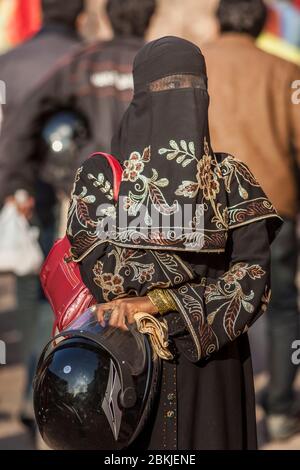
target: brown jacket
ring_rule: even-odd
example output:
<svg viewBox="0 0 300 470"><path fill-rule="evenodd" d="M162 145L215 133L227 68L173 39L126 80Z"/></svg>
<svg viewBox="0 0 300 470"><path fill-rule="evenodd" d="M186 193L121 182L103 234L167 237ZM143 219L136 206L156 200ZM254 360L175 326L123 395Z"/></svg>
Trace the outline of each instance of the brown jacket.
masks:
<svg viewBox="0 0 300 470"><path fill-rule="evenodd" d="M300 69L296 66L265 52L257 48L253 39L248 35L227 33L219 37L215 42L208 45L203 49L207 62L210 94L211 98L210 125L214 150L229 153L248 164L281 216L295 217L298 203L297 190L296 166L300 166L300 104L293 104L292 96L295 91L292 87L292 82L300 78Z"/></svg>

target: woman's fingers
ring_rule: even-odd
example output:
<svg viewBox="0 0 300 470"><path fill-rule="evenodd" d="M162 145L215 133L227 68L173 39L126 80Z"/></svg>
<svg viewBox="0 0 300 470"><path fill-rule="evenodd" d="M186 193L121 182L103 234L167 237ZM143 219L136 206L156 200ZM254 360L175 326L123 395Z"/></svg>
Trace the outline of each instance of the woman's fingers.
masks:
<svg viewBox="0 0 300 470"><path fill-rule="evenodd" d="M129 312L128 312L126 316L128 324L132 324L135 323L134 315L137 313L135 311L131 311Z"/></svg>
<svg viewBox="0 0 300 470"><path fill-rule="evenodd" d="M109 311L113 311L114 307L115 306L111 303L106 303L108 304L104 304L96 306L95 312L97 316L97 318L100 324L104 327L106 323L106 321L110 318L106 318Z"/></svg>
<svg viewBox="0 0 300 470"><path fill-rule="evenodd" d="M125 331L129 330L128 329L126 323L126 306L124 303L120 303L114 307L112 313L109 324L113 327L121 329Z"/></svg>
<svg viewBox="0 0 300 470"><path fill-rule="evenodd" d="M117 327L118 328L124 331L128 331L128 328L126 324L126 317L122 316L124 315L119 315L119 319Z"/></svg>
<svg viewBox="0 0 300 470"><path fill-rule="evenodd" d="M119 309L121 313L125 320L125 325L131 324L135 323L134 314L135 316L136 311L135 307L129 302L124 301L124 304L123 302L120 304ZM127 327L126 325L126 329L128 329Z"/></svg>
<svg viewBox="0 0 300 470"><path fill-rule="evenodd" d="M126 323L126 317L124 316L124 312L123 312L118 308L120 307L115 307L113 311L112 312L109 323L110 326L124 330L127 330Z"/></svg>
<svg viewBox="0 0 300 470"><path fill-rule="evenodd" d="M137 310L136 305L131 299L122 299L117 301L109 302L105 304L95 306L95 310L98 320L103 327L107 324L108 320L111 327L119 328L124 330L128 330L127 325L135 322L134 316Z"/></svg>
<svg viewBox="0 0 300 470"><path fill-rule="evenodd" d="M110 314L109 324L110 326L117 327L117 326L119 322L119 312L118 307L115 307L112 311L111 316Z"/></svg>

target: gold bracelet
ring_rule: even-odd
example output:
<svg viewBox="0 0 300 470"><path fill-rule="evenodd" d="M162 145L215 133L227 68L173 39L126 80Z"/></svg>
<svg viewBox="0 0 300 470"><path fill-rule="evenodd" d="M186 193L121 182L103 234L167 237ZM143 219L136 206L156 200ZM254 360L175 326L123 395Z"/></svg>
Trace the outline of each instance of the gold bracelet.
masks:
<svg viewBox="0 0 300 470"><path fill-rule="evenodd" d="M148 297L153 304L158 310L161 315L164 315L170 312L178 310L175 302L172 297L169 293L167 289L154 289L147 294Z"/></svg>

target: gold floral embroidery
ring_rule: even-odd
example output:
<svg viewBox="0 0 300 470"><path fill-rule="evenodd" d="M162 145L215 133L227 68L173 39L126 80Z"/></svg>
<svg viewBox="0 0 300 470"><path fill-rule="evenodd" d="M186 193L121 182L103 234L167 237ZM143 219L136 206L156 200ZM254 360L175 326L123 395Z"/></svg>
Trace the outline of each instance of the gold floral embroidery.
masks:
<svg viewBox="0 0 300 470"><path fill-rule="evenodd" d="M134 152L130 155L129 160L124 162L124 168L122 180L127 181L136 182L142 172L143 172L146 162L150 161L150 147L147 147L144 151L142 156L139 152Z"/></svg>
<svg viewBox="0 0 300 470"><path fill-rule="evenodd" d="M203 298L191 284L190 287L184 286L178 289L179 297L173 290L171 293L189 328L190 333L192 334L195 345L197 349L197 360L199 360L203 357L208 356L219 350L219 343L218 338L211 326L205 319ZM198 335L194 335L196 331Z"/></svg>
<svg viewBox="0 0 300 470"><path fill-rule="evenodd" d="M169 143L171 148L162 148L158 151L160 155L165 155L169 161L176 159L176 163L181 164L183 168L187 166L192 162L197 160L195 153L195 146L194 142L186 142L185 140L181 140L179 145L176 141L172 140Z"/></svg>
<svg viewBox="0 0 300 470"><path fill-rule="evenodd" d="M218 229L228 229L228 217L227 206L222 211L222 205L220 202L216 202L220 189L220 179L223 178L215 157L210 154L210 148L205 137L204 144L204 154L197 164L197 172L196 174L197 182L187 181L183 181L176 191L175 195L191 198L195 197L201 189L204 196L202 202L209 201L214 213L214 217L212 218L211 222L215 223ZM209 206L205 205L205 209L207 210Z"/></svg>
<svg viewBox="0 0 300 470"><path fill-rule="evenodd" d="M161 190L169 185L169 180L165 178L160 179L157 170L153 169L151 178L148 178L142 174L146 163L149 163L151 159L151 151L150 146L144 149L143 155L137 152L133 152L124 164L125 168L122 180L136 183L134 187L135 193L131 191L129 193L124 199L124 210L128 211L130 216L137 216L143 204L146 208L150 200L158 212L165 215L171 215L178 211L178 202L176 201L170 206L167 202ZM147 209L144 218L146 226L151 225L151 218Z"/></svg>
<svg viewBox="0 0 300 470"><path fill-rule="evenodd" d="M100 189L102 193L104 193L109 201L113 200L114 195L113 192L112 183L106 179L103 173L99 173L97 177L89 173L88 175L88 179L92 181L93 181L93 186Z"/></svg>
<svg viewBox="0 0 300 470"><path fill-rule="evenodd" d="M212 153L207 138L204 138L204 151L202 157L197 156L195 143L183 139L178 142L170 139L168 148L159 148L158 153L174 164L180 165L183 169L193 164L192 174L195 168L196 181L187 180L179 181L174 190L175 196L182 196L189 199L196 199L197 206L203 207L199 225L197 217L193 217L188 226L182 227L180 233L163 226L153 227L153 219L150 212L154 206L158 213L164 215L173 215L180 213L179 200L167 201L163 189L168 187L170 183L168 178L160 178L157 170L152 167L152 174L146 166L151 162L151 147L145 148L142 154L136 151L131 154L125 165L123 181L131 183L131 187L127 187L127 195L123 198L124 208L130 217L143 216L145 231L136 230L131 226L127 228L118 228L116 235L115 242L127 247L139 246L147 249L163 247L167 250L193 250L205 252L224 252L230 229L255 221L270 217L277 217L276 211L260 189L259 185L245 164L236 160L230 155ZM176 180L179 172L174 172Z"/></svg>
<svg viewBox="0 0 300 470"><path fill-rule="evenodd" d="M154 218L150 212L154 207L159 214L169 216L180 214L179 200L166 201L164 189L170 185L169 178L159 176L157 169L151 168L150 175L148 166L151 161L151 146L146 147L142 153L135 150L124 164L123 181L131 184L123 200L124 208L130 217L142 216L144 220L140 222L145 230L136 229L134 224L124 228L117 226L113 236L115 243L130 248L138 246L148 249L164 248L169 251L182 250L209 252L224 252L229 230L252 222L267 218L273 218L277 216L275 209L260 189L259 185L245 164L226 154L213 154L205 137L203 155L199 158L196 153L195 143L183 139L178 142L170 139L169 148L162 148L157 152L176 165L180 165L183 170L191 164L196 181L179 180L174 189L175 195L190 199L196 198L197 205L202 207L201 218L193 217L188 226L182 227L180 233L167 226L153 227ZM104 212L99 219L93 212L88 210L95 197L95 192L87 195L87 187L82 187L81 193L76 195L75 190L79 191L79 183L84 167L80 167L76 176L69 212L68 233L80 247L87 247L97 236L97 228L104 217ZM113 196L111 182L105 180L103 173L95 176L89 172L88 177L95 187L111 200ZM107 211L107 215L111 216L112 211ZM178 171L174 175L178 178Z"/></svg>
<svg viewBox="0 0 300 470"><path fill-rule="evenodd" d="M216 155L210 155L210 149L206 138L204 141L204 156L198 161L196 177L197 181L182 181L176 191L176 195L188 198L195 198L201 189L205 211L210 207L204 203L208 200L214 214L210 221L219 230L226 230L239 226L252 220L259 220L266 217L276 217L276 212L273 206L260 190L258 194L260 197L250 198L249 189L254 188L260 188L259 184L256 180L247 166L242 162L229 155L219 161ZM220 193L222 183L227 194L231 195L233 186L237 188L240 200L233 194L237 203L227 205L227 201L217 197ZM206 227L204 236L207 243L211 243Z"/></svg>
<svg viewBox="0 0 300 470"><path fill-rule="evenodd" d="M236 323L242 307L249 313L253 313L254 307L251 302L254 298L254 292L252 289L247 295L243 290L241 282L247 275L253 280L262 278L267 273L257 264L251 265L244 263L236 263L228 272L224 274L216 284L208 284L205 290L205 300L208 305L210 302L224 300L224 302L219 305L217 309L208 316L208 321L211 326L214 322L215 318L219 311L226 308L223 320L223 326L226 333L230 340L233 340L243 332L235 330Z"/></svg>
<svg viewBox="0 0 300 470"><path fill-rule="evenodd" d="M236 159L233 156L229 155L221 162L220 166L227 193L231 194L231 187L233 178L236 179L240 197L244 200L249 199L249 194L247 190L242 186L241 179L252 186L259 187L259 185L247 166L242 162Z"/></svg>
<svg viewBox="0 0 300 470"><path fill-rule="evenodd" d="M137 281L141 284L147 282L151 282L152 278L155 273L154 264L152 263L146 264L139 262L139 259L143 258L144 254L141 251L114 246L108 256L114 256L116 263L114 273L120 273L121 269L124 269L124 276L129 277L132 271L133 275L131 279L133 281Z"/></svg>
<svg viewBox="0 0 300 470"><path fill-rule="evenodd" d="M262 313L264 313L266 312L270 302L271 298L271 290L268 285L267 287L266 285L265 291L262 297L261 302L261 309Z"/></svg>
<svg viewBox="0 0 300 470"><path fill-rule="evenodd" d="M96 263L93 269L94 277L94 283L102 289L104 298L107 302L113 298L118 298L124 294L124 278L130 279L132 282L136 281L140 284L151 283L155 270L153 262L146 264L138 260L143 257L143 252L131 249L121 248L114 246L108 254L106 254L107 260L111 257L115 258L115 263L106 265L105 263L99 260ZM113 272L107 272L108 265Z"/></svg>
<svg viewBox="0 0 300 470"><path fill-rule="evenodd" d="M198 164L198 169L197 178L199 183L199 187L203 190L203 194L204 198L208 201L216 199L216 197L220 190L220 186L215 174L212 170L212 156L205 154Z"/></svg>
<svg viewBox="0 0 300 470"><path fill-rule="evenodd" d="M156 252L123 248L111 245L109 251L106 251L105 258L97 261L93 268L94 282L97 286L103 288L105 299L123 296L124 291L120 289L125 279L133 286L135 282L138 290L138 284L147 286L146 289L148 291L154 288L168 289L173 286L181 284L189 280L194 279L194 274L189 265L183 262L180 257L169 253L161 252ZM153 262L144 262L149 259L148 254ZM131 288L131 294L138 292ZM109 277L104 276L104 271ZM158 271L161 275L157 276Z"/></svg>
<svg viewBox="0 0 300 470"><path fill-rule="evenodd" d="M97 199L95 193L89 194L86 185L79 185L83 168L84 167L80 167L76 174L74 185L71 195L71 200L69 205L67 227L67 235L73 238L73 245L74 251L78 255L87 248L97 241L97 229L101 224L103 218L108 216L114 218L116 217L116 210L114 205L106 206L101 212L99 216L91 217L91 212L96 212L95 203ZM94 188L100 191L110 203L113 199L113 192L112 183L106 179L102 172L95 176L88 172L87 177L92 183ZM76 191L81 191L77 195Z"/></svg>
<svg viewBox="0 0 300 470"><path fill-rule="evenodd" d="M97 261L93 269L94 279L94 283L102 289L102 293L104 298L107 302L111 300L110 295L112 295L117 298L124 293L124 278L118 274L106 273L103 272L103 264L101 261Z"/></svg>
<svg viewBox="0 0 300 470"><path fill-rule="evenodd" d="M73 230L74 222L74 218L76 218L76 221L79 227L95 231L97 225L97 221L91 218L89 212L89 205L95 203L96 199L95 195L87 195L87 188L83 187L81 192L79 195L73 194L68 213L68 227L67 231L68 235L73 236L74 234Z"/></svg>

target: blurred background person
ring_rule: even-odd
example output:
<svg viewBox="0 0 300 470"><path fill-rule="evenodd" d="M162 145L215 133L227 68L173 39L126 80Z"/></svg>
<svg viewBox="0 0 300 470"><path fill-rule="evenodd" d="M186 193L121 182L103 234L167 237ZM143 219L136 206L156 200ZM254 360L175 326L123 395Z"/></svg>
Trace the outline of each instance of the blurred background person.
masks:
<svg viewBox="0 0 300 470"><path fill-rule="evenodd" d="M0 147L5 140L9 140L14 123L14 114L24 99L35 90L40 80L46 77L50 70L59 59L80 44L80 38L77 32L77 26L84 7L84 0L76 0L63 4L58 0L42 0L42 27L33 37L0 57L0 78L6 85L6 104L2 106L3 118L0 140ZM31 400L31 382L34 363L31 357L34 334L39 309L44 307L40 304L39 280L35 274L22 277L18 277L16 284L19 326L22 333L22 343L21 348L23 361L28 364L28 379L25 392L25 398L20 415L22 422L32 428L34 425ZM41 213L46 210L47 217L39 217L38 221L41 231L41 245L46 250L54 241L54 218L55 194L49 185L40 184L37 190L37 206L39 206L39 200L43 200ZM4 154L0 148L0 161L7 165L11 158L10 152ZM22 209L26 212L32 210L32 201L30 198ZM1 181L1 186L4 191L9 189L4 177ZM5 198L1 197L0 204L3 204Z"/></svg>
<svg viewBox="0 0 300 470"><path fill-rule="evenodd" d="M89 134L89 138L84 149L80 153L76 166L80 165L80 158L86 158L94 151L110 151L111 139L132 97L133 90L132 66L135 55L144 43L144 39L156 7L156 0L107 0L106 11L115 36L110 41L100 41L81 49L61 62L39 85L20 105L11 120L7 120L7 125L10 129L0 143L0 193L3 198L21 188L33 192L36 179L45 162L40 153L36 151L45 121L48 117L61 110L71 110L84 118ZM4 158L9 151L10 159ZM66 188L67 194L71 188Z"/></svg>
<svg viewBox="0 0 300 470"><path fill-rule="evenodd" d="M77 27L79 16L83 11L84 5L84 0L75 0L67 7L63 7L61 3L57 0L42 0L43 24L40 30L32 37L19 46L0 56L0 61L1 79L7 83L7 103L5 107L5 119L14 112L16 108L29 93L49 72L49 71L59 59L73 48L80 43L80 38L77 32Z"/></svg>
<svg viewBox="0 0 300 470"><path fill-rule="evenodd" d="M298 67L292 64L258 49L254 41L263 29L267 15L267 8L262 0L221 0L217 12L221 35L218 39L204 49L210 79L209 88L211 99L210 115L212 139L216 152L222 147L248 164L285 222L277 239L272 247L272 298L267 317L270 346L269 362L270 380L264 404L267 415L267 426L271 438L278 439L285 438L300 430L300 421L296 415L299 410L299 403L295 402L293 387L297 368L291 361L291 346L294 340L299 338L299 328L298 295L296 284L298 246L296 232L296 216L298 212L298 185L297 171L300 161L300 106L292 103L292 82L300 76Z"/></svg>

